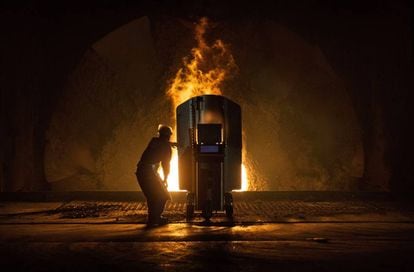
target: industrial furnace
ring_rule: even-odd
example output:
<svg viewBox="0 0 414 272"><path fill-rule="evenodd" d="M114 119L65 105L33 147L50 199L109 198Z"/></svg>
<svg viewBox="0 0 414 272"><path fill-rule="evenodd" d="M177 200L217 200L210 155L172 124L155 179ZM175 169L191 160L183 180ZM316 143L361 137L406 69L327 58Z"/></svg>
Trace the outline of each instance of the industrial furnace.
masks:
<svg viewBox="0 0 414 272"><path fill-rule="evenodd" d="M178 106L176 110L179 178L179 186L181 190L187 190L187 197L186 214L188 220L192 219L195 211L201 211L201 215L208 221L215 211L225 211L228 218L233 216L233 207L232 190L241 189L242 138L241 109L239 105L225 97L214 95L202 95L190 99Z"/></svg>

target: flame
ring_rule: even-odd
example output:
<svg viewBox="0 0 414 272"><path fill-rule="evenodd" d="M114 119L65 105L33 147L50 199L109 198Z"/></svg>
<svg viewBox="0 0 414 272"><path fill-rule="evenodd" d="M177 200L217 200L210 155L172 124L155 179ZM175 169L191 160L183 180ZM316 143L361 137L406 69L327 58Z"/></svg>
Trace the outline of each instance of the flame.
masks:
<svg viewBox="0 0 414 272"><path fill-rule="evenodd" d="M202 18L195 28L195 37L197 42L197 46L191 50L191 56L190 61L187 57L183 59L183 67L178 70L167 91L167 95L171 97L174 109L180 104L192 97L201 95L210 94L221 95L220 85L224 80L236 67L233 57L225 44L220 40L216 40L210 47L205 40L204 35L208 26L208 22L207 18Z"/></svg>
<svg viewBox="0 0 414 272"><path fill-rule="evenodd" d="M183 58L183 66L178 70L165 93L171 98L173 111L179 105L192 97L206 94L223 95L220 86L224 80L230 76L233 71L237 68L233 57L226 45L219 39L209 46L204 37L208 27L208 22L207 18L201 18L199 22L195 25L195 38L198 45L191 50L191 56ZM179 191L178 174L178 157L177 150L173 148L173 156L171 162L171 172L168 178L168 191ZM245 165L242 165L242 186L241 190L248 190L248 176ZM175 127L174 129L173 140L176 141ZM162 169L159 169L159 174L163 177ZM175 112L172 117L175 119Z"/></svg>
<svg viewBox="0 0 414 272"><path fill-rule="evenodd" d="M248 190L248 177L246 168L244 164L242 164L242 182L241 191L244 191Z"/></svg>
<svg viewBox="0 0 414 272"><path fill-rule="evenodd" d="M182 191L179 189L178 176L178 156L177 149L174 148L172 154L172 158L170 164L170 173L167 180L168 186L168 191ZM158 168L158 173L163 180L164 178L164 174L161 167Z"/></svg>

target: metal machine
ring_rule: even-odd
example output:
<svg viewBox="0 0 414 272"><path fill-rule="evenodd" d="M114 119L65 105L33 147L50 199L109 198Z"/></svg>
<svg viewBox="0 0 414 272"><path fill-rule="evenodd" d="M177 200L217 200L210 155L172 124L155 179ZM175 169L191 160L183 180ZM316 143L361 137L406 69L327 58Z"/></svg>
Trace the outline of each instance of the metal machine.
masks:
<svg viewBox="0 0 414 272"><path fill-rule="evenodd" d="M178 151L179 185L180 189L187 190L187 200L186 211L188 220L192 219L195 211L201 211L201 215L208 221L213 215L213 211L225 211L228 218L233 216L233 202L231 191L241 189L242 132L241 127L241 109L239 105L222 96L210 95L204 95L191 98L177 107L176 111L177 117L177 135Z"/></svg>

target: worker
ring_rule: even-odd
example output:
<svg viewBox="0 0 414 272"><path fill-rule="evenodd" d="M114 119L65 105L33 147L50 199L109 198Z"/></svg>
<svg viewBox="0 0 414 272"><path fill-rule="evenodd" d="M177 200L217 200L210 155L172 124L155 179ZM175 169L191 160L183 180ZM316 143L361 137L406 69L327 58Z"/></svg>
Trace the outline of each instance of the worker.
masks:
<svg viewBox="0 0 414 272"><path fill-rule="evenodd" d="M166 202L171 199L170 195L167 189L167 181L170 170L170 164L172 153L170 139L172 134L172 130L171 127L164 125L159 125L158 130L158 137L152 138L142 155L137 165L136 175L140 186L147 200L148 214L147 226L163 225L168 223L168 219L162 216ZM161 162L164 178L162 179L158 173L158 169Z"/></svg>

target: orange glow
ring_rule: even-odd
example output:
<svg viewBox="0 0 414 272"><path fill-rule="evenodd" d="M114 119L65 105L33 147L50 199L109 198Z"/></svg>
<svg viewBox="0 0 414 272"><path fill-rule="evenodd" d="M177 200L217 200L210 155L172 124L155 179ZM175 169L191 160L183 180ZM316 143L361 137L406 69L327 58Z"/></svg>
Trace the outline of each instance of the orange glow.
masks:
<svg viewBox="0 0 414 272"><path fill-rule="evenodd" d="M178 155L177 150L178 149L174 148L172 154L172 158L170 164L170 173L167 181L168 183L168 191L180 191L179 189L178 176ZM159 166L158 173L162 179L164 179L164 175L161 167L160 168Z"/></svg>
<svg viewBox="0 0 414 272"><path fill-rule="evenodd" d="M172 98L173 109L190 98L196 96L210 94L221 95L222 93L220 86L224 79L232 73L236 67L233 57L225 45L221 40L217 40L210 46L205 42L204 35L208 26L208 19L202 18L195 28L195 38L197 42L197 46L191 50L191 58L185 57L183 60L183 67L178 70L167 91L167 95Z"/></svg>
<svg viewBox="0 0 414 272"><path fill-rule="evenodd" d="M204 37L206 31L208 27L208 22L207 18L203 18L195 25L195 38L197 42L197 46L191 50L191 56L183 58L183 66L177 72L171 81L166 93L171 98L173 111L179 105L192 97L206 94L223 95L220 86L224 80L230 76L237 68L234 59L227 46L221 40L217 40L209 46ZM173 149L173 157L171 161L171 172L168 178L168 191L179 191L178 176L178 157L177 150ZM242 164L242 190L247 190L248 186L248 182L246 168ZM175 127L172 139L176 141ZM160 168L158 173L163 176ZM173 117L175 120L175 112L173 112Z"/></svg>
<svg viewBox="0 0 414 272"><path fill-rule="evenodd" d="M248 179L247 172L246 168L244 164L242 164L242 182L241 191L245 191L248 190Z"/></svg>

